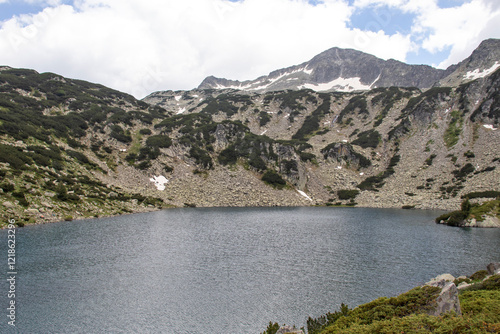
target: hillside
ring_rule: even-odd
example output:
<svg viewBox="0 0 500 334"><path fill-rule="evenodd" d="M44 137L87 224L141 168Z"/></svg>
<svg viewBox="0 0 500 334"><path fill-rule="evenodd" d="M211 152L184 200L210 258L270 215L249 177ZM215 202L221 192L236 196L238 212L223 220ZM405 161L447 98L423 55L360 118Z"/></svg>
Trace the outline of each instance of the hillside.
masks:
<svg viewBox="0 0 500 334"><path fill-rule="evenodd" d="M500 329L500 276L499 263L490 263L487 270L481 270L468 277L462 276L456 278L449 274L440 275L424 285L413 289L396 297L382 297L352 309L343 303L339 310L316 318L309 317L307 321L307 334L347 333L486 333L497 333ZM304 333L305 327L300 330L290 326L281 326L277 323L270 322L266 330L261 334L290 333Z"/></svg>
<svg viewBox="0 0 500 334"><path fill-rule="evenodd" d="M308 89L263 92L201 89L186 91L153 93L142 101L100 85L66 78L54 74L1 67L0 73L0 210L3 221L14 218L21 222L39 222L117 214L186 206L274 206L343 205L375 207L456 209L460 206L461 197L470 193L500 189L499 165L500 161L499 102L500 69L455 87L435 87L427 90L399 87L382 87L360 92L317 92Z"/></svg>

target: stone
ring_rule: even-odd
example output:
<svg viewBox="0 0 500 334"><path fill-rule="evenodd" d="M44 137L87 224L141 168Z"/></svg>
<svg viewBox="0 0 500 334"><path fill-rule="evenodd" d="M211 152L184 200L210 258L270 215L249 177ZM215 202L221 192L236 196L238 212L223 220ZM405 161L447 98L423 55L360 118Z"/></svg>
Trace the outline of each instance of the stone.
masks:
<svg viewBox="0 0 500 334"><path fill-rule="evenodd" d="M288 326L284 325L286 326L281 326L276 333L277 334L282 334L286 333L293 334L304 334L303 330L297 329L291 326Z"/></svg>
<svg viewBox="0 0 500 334"><path fill-rule="evenodd" d="M487 267L488 273L489 275L493 275L500 274L500 263L496 262L498 263L490 263Z"/></svg>
<svg viewBox="0 0 500 334"><path fill-rule="evenodd" d="M48 209L52 209L53 207L50 203L46 202L42 202L41 205L46 208Z"/></svg>
<svg viewBox="0 0 500 334"><path fill-rule="evenodd" d="M15 207L13 203L8 201L6 201L2 203L3 206L7 208L13 208Z"/></svg>
<svg viewBox="0 0 500 334"><path fill-rule="evenodd" d="M466 288L472 285L473 284L465 283L467 282L464 282L460 283L457 287L458 290L461 290Z"/></svg>
<svg viewBox="0 0 500 334"><path fill-rule="evenodd" d="M441 275L440 275L430 281L426 283L426 285L435 286L437 286L443 288L445 282L453 282L455 281L455 277L450 274L443 274ZM438 283L442 285L435 285L435 283L438 284Z"/></svg>
<svg viewBox="0 0 500 334"><path fill-rule="evenodd" d="M461 315L461 311L460 304L458 296L458 290L455 284L444 279L438 280L433 280L425 285L440 287L442 289L440 294L436 300L436 306L434 310L428 313L431 315L436 316L452 311L454 311L457 315ZM444 275L449 275L448 273Z"/></svg>
<svg viewBox="0 0 500 334"><path fill-rule="evenodd" d="M114 198L118 197L118 194L114 192L110 192L108 195L109 198Z"/></svg>
<svg viewBox="0 0 500 334"><path fill-rule="evenodd" d="M26 213L31 214L39 214L39 210L37 209L28 209L27 208Z"/></svg>

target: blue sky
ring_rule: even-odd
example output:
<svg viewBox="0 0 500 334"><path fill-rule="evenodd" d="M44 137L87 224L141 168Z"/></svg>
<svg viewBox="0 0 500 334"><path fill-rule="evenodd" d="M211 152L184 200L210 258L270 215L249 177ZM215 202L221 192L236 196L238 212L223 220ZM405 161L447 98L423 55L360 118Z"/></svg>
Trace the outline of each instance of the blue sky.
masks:
<svg viewBox="0 0 500 334"><path fill-rule="evenodd" d="M142 97L155 90L193 89L208 75L241 80L253 79L277 69L305 62L317 54L334 46L357 49L384 59L392 58L414 64L424 64L445 68L466 58L485 38L500 38L500 1L492 0L202 0L0 0L0 64L15 67L32 68L40 72L50 71L66 76L100 83Z"/></svg>

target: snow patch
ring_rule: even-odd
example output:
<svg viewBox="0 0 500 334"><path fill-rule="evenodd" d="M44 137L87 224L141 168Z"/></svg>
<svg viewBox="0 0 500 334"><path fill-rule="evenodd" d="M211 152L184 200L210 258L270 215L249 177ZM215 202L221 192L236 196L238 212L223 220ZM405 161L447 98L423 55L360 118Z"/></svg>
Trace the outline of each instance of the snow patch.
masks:
<svg viewBox="0 0 500 334"><path fill-rule="evenodd" d="M312 202L313 200L304 192L300 190L297 190L298 193L307 199Z"/></svg>
<svg viewBox="0 0 500 334"><path fill-rule="evenodd" d="M472 71L468 71L464 76L465 79L469 79L474 80L476 79L485 77L492 73L497 69L500 67L500 65L498 61L496 61L494 65L488 69L485 69L481 71L480 69L476 69Z"/></svg>
<svg viewBox="0 0 500 334"><path fill-rule="evenodd" d="M175 96L175 100L178 102L181 100L182 96L183 95L178 95L180 96Z"/></svg>
<svg viewBox="0 0 500 334"><path fill-rule="evenodd" d="M495 126L491 125L485 125L487 124L484 125L482 126L488 129L490 129L494 131L498 129L493 127Z"/></svg>
<svg viewBox="0 0 500 334"><path fill-rule="evenodd" d="M350 92L358 90L370 90L371 85L366 85L362 84L359 77L347 78L342 78L340 77L332 81L326 83L316 84L305 84L297 88L302 89L311 89L315 91L325 91L334 89L334 90L342 92Z"/></svg>
<svg viewBox="0 0 500 334"><path fill-rule="evenodd" d="M177 114L181 114L185 112L186 110L185 106L184 108L179 108L179 109L177 113Z"/></svg>
<svg viewBox="0 0 500 334"><path fill-rule="evenodd" d="M267 129L260 134L260 135L264 135L268 130Z"/></svg>
<svg viewBox="0 0 500 334"><path fill-rule="evenodd" d="M158 190L163 191L165 190L165 184L169 182L170 181L163 176L161 175L159 176L153 176L153 178L150 178L150 181L154 183L154 184Z"/></svg>
<svg viewBox="0 0 500 334"><path fill-rule="evenodd" d="M310 75L312 74L313 70L314 69L309 69L308 71L307 67L307 65L302 71L307 74Z"/></svg>

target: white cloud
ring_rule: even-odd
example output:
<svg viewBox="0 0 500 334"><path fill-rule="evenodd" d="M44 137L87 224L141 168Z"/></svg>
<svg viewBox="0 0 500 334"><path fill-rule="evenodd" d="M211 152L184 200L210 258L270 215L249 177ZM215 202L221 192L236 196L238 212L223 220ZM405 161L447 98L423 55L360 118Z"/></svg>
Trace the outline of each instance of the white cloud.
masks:
<svg viewBox="0 0 500 334"><path fill-rule="evenodd" d="M20 15L0 24L0 64L55 72L66 76L100 83L142 97L155 90L195 88L207 75L212 75L241 80L252 79L276 69L301 63L334 46L357 49L385 59L392 58L404 61L408 52L414 51L421 46L430 51L436 51L446 45L454 47L450 60L461 52L459 48L473 40L500 30L497 24L492 23L494 12L485 13L485 2L474 0L454 11L437 9L435 0L410 1L406 0L359 0L351 7L346 0L326 0L315 6L304 0L246 0L235 2L224 0L75 0L73 6L60 4L61 0L27 0L56 4L35 15ZM389 5L404 11L416 13L419 19L411 35L398 33L389 35L380 30L376 32L347 27L356 6ZM454 15L446 20L445 15Z"/></svg>
<svg viewBox="0 0 500 334"><path fill-rule="evenodd" d="M74 6L62 5L47 9L36 15L23 15L3 23L0 29L0 63L16 67L28 67L101 83L141 97L155 90L195 88L208 74L240 80L252 79L276 69L300 63L333 46L350 47L374 54L383 58L395 58L403 60L411 44L407 36L368 32L347 28L346 24L355 8L340 0L329 0L314 6L303 0L247 0L235 3L224 0L145 1L137 0L77 0Z"/></svg>
<svg viewBox="0 0 500 334"><path fill-rule="evenodd" d="M451 47L450 56L438 65L443 69L452 64L459 62L470 55L483 39L490 38L500 37L500 30L499 9L495 10L485 1L481 0L473 0L458 7L440 9L435 7L432 11L426 10L421 13L415 31L424 32L428 32L428 35L423 40L421 44L422 48L428 51L433 52L441 51L446 48Z"/></svg>

